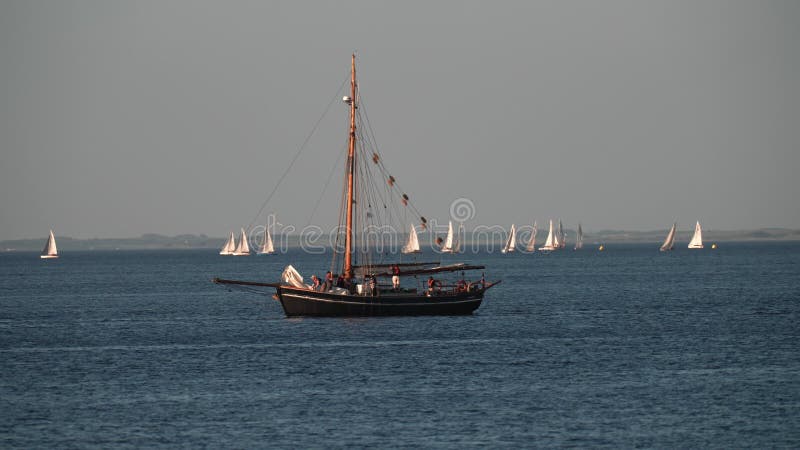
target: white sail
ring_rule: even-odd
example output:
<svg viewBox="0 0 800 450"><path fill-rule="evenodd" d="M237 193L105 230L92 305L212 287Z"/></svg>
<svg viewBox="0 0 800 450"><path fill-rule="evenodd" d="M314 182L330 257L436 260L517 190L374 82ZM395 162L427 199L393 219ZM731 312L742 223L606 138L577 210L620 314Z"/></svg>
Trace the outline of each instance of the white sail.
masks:
<svg viewBox="0 0 800 450"><path fill-rule="evenodd" d="M557 235L558 239L558 247L561 248L565 248L566 244L566 237L561 220L559 220L558 231Z"/></svg>
<svg viewBox="0 0 800 450"><path fill-rule="evenodd" d="M558 242L556 237L554 233L553 221L550 219L549 226L549 230L548 235L545 242L543 246L539 248L539 250L548 251L554 250L558 248Z"/></svg>
<svg viewBox="0 0 800 450"><path fill-rule="evenodd" d="M419 253L420 251L419 243L417 234L414 226L411 224L408 240L406 244L401 251L405 254L412 253Z"/></svg>
<svg viewBox="0 0 800 450"><path fill-rule="evenodd" d="M512 224L510 230L509 235L506 242L504 247L501 251L502 253L506 253L515 251L516 239L516 233L515 226L516 225Z"/></svg>
<svg viewBox="0 0 800 450"><path fill-rule="evenodd" d="M245 256L250 255L249 245L247 237L243 228L241 230L241 234L239 243L236 248L232 254L235 256Z"/></svg>
<svg viewBox="0 0 800 450"><path fill-rule="evenodd" d="M292 265L288 265L284 270L280 278L286 283L290 285L298 288L302 288L311 289L311 286L305 284L302 276Z"/></svg>
<svg viewBox="0 0 800 450"><path fill-rule="evenodd" d="M235 233L231 232L229 238L226 242L222 248L219 253L221 255L232 255L236 247L235 242L234 234Z"/></svg>
<svg viewBox="0 0 800 450"><path fill-rule="evenodd" d="M669 232L665 240L660 248L661 252L672 250L674 245L674 241L676 229L676 223L674 223Z"/></svg>
<svg viewBox="0 0 800 450"><path fill-rule="evenodd" d="M580 222L578 225L576 240L576 243L574 249L574 250L578 250L582 248L583 245L582 238L583 240L582 229Z"/></svg>
<svg viewBox="0 0 800 450"><path fill-rule="evenodd" d="M49 236L45 246L39 258L45 259L49 259L58 258L57 246L53 231L50 230Z"/></svg>
<svg viewBox="0 0 800 450"><path fill-rule="evenodd" d="M265 227L264 238L263 242L261 246L258 251L258 254L270 254L274 253L274 247L270 232L268 227Z"/></svg>
<svg viewBox="0 0 800 450"><path fill-rule="evenodd" d="M449 221L448 228L448 233L442 248L442 252L452 253L453 251L454 232L453 231L452 221Z"/></svg>
<svg viewBox="0 0 800 450"><path fill-rule="evenodd" d="M689 244L688 243L688 248L693 249L703 249L702 234L701 224L697 221L695 229L694 234Z"/></svg>
<svg viewBox="0 0 800 450"><path fill-rule="evenodd" d="M534 252L536 249L535 245L537 230L537 225L536 220L533 225L533 227L531 235L526 247L526 251L530 252Z"/></svg>
<svg viewBox="0 0 800 450"><path fill-rule="evenodd" d="M465 233L463 223L459 223L459 226L455 236L455 241L453 249L453 253L459 253L461 252L463 237L464 239Z"/></svg>

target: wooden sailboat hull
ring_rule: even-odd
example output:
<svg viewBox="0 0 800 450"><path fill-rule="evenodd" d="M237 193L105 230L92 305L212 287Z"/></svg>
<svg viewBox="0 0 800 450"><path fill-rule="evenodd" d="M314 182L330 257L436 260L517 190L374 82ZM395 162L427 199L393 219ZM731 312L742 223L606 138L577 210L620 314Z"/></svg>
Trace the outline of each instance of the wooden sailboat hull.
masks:
<svg viewBox="0 0 800 450"><path fill-rule="evenodd" d="M429 315L470 315L481 305L485 290L429 297L423 294L407 295L394 295L390 294L379 296L342 295L281 286L277 290L277 297L288 317L303 316L351 317L368 316L406 316Z"/></svg>

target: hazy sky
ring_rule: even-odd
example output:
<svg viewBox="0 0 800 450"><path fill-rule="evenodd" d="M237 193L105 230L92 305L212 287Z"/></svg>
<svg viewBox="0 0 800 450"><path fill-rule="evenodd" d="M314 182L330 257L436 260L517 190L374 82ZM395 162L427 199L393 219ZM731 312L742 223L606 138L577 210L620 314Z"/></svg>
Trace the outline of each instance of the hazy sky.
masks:
<svg viewBox="0 0 800 450"><path fill-rule="evenodd" d="M462 196L475 202L477 215L466 227L562 218L569 227L581 221L585 229L667 229L675 219L687 231L699 219L707 229L740 229L773 226L800 228L800 1L566 1L476 2L454 1L393 2L231 1L0 1L0 239L43 237L52 226L58 235L78 237L131 237L145 233L222 235L250 222L348 73L350 53L357 51L361 93L386 164L426 216L446 221L452 201ZM346 137L346 107L337 103L268 207L283 224L305 225ZM336 221L337 186L313 220L324 227Z"/></svg>

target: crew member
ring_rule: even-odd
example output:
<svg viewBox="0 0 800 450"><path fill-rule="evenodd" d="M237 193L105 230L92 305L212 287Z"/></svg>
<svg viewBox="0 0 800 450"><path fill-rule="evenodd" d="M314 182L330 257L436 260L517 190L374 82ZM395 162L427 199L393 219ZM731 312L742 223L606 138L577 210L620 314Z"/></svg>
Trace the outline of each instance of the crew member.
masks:
<svg viewBox="0 0 800 450"><path fill-rule="evenodd" d="M400 269L398 265L394 264L392 267L392 281L393 289L398 292L400 285Z"/></svg>

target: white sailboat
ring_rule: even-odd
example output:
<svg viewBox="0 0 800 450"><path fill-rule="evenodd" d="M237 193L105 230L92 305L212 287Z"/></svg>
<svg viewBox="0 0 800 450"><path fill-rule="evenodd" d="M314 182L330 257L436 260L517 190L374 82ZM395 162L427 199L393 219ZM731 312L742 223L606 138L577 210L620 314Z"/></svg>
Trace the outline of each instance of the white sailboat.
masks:
<svg viewBox="0 0 800 450"><path fill-rule="evenodd" d="M410 227L410 231L407 243L404 246L401 251L403 254L416 253L420 253L420 250L418 238L414 225L412 224Z"/></svg>
<svg viewBox="0 0 800 450"><path fill-rule="evenodd" d="M269 231L269 227L265 227L264 235L264 239L260 247L257 252L258 255L272 254L275 252L273 242L271 235Z"/></svg>
<svg viewBox="0 0 800 450"><path fill-rule="evenodd" d="M668 233L660 249L661 252L669 251L673 249L676 229L676 222L675 222Z"/></svg>
<svg viewBox="0 0 800 450"><path fill-rule="evenodd" d="M452 221L449 221L448 226L448 232L441 250L444 253L454 253L454 232L453 228Z"/></svg>
<svg viewBox="0 0 800 450"><path fill-rule="evenodd" d="M576 243L574 249L575 250L580 250L583 246L583 241L582 243L583 237L582 228L580 223L579 222L577 230Z"/></svg>
<svg viewBox="0 0 800 450"><path fill-rule="evenodd" d="M455 243L453 249L453 253L460 253L462 248L462 242L465 235L465 232L463 223L459 223L459 226L455 236Z"/></svg>
<svg viewBox="0 0 800 450"><path fill-rule="evenodd" d="M512 224L510 230L509 235L505 244L501 252L504 253L514 252L516 243L516 233L515 226L516 225Z"/></svg>
<svg viewBox="0 0 800 450"><path fill-rule="evenodd" d="M218 254L222 255L232 255L236 247L234 233L230 232L229 238L226 242Z"/></svg>
<svg viewBox="0 0 800 450"><path fill-rule="evenodd" d="M544 251L551 251L555 250L559 248L558 240L554 232L553 222L554 221L550 220L549 225L549 230L548 235L545 242L543 246L538 249Z"/></svg>
<svg viewBox="0 0 800 450"><path fill-rule="evenodd" d="M688 246L689 249L703 249L702 234L702 230L699 221L697 221L695 228L694 234Z"/></svg>
<svg viewBox="0 0 800 450"><path fill-rule="evenodd" d="M238 256L246 256L250 255L250 250L248 240L244 229L242 227L241 231L241 235L239 243L234 251L231 255Z"/></svg>
<svg viewBox="0 0 800 450"><path fill-rule="evenodd" d="M537 224L535 220L534 222L532 232L529 240L526 246L526 251L529 252L534 252L536 249L535 245L537 230Z"/></svg>
<svg viewBox="0 0 800 450"><path fill-rule="evenodd" d="M45 246L39 258L46 259L53 259L58 258L57 246L53 231L50 230L49 236Z"/></svg>

